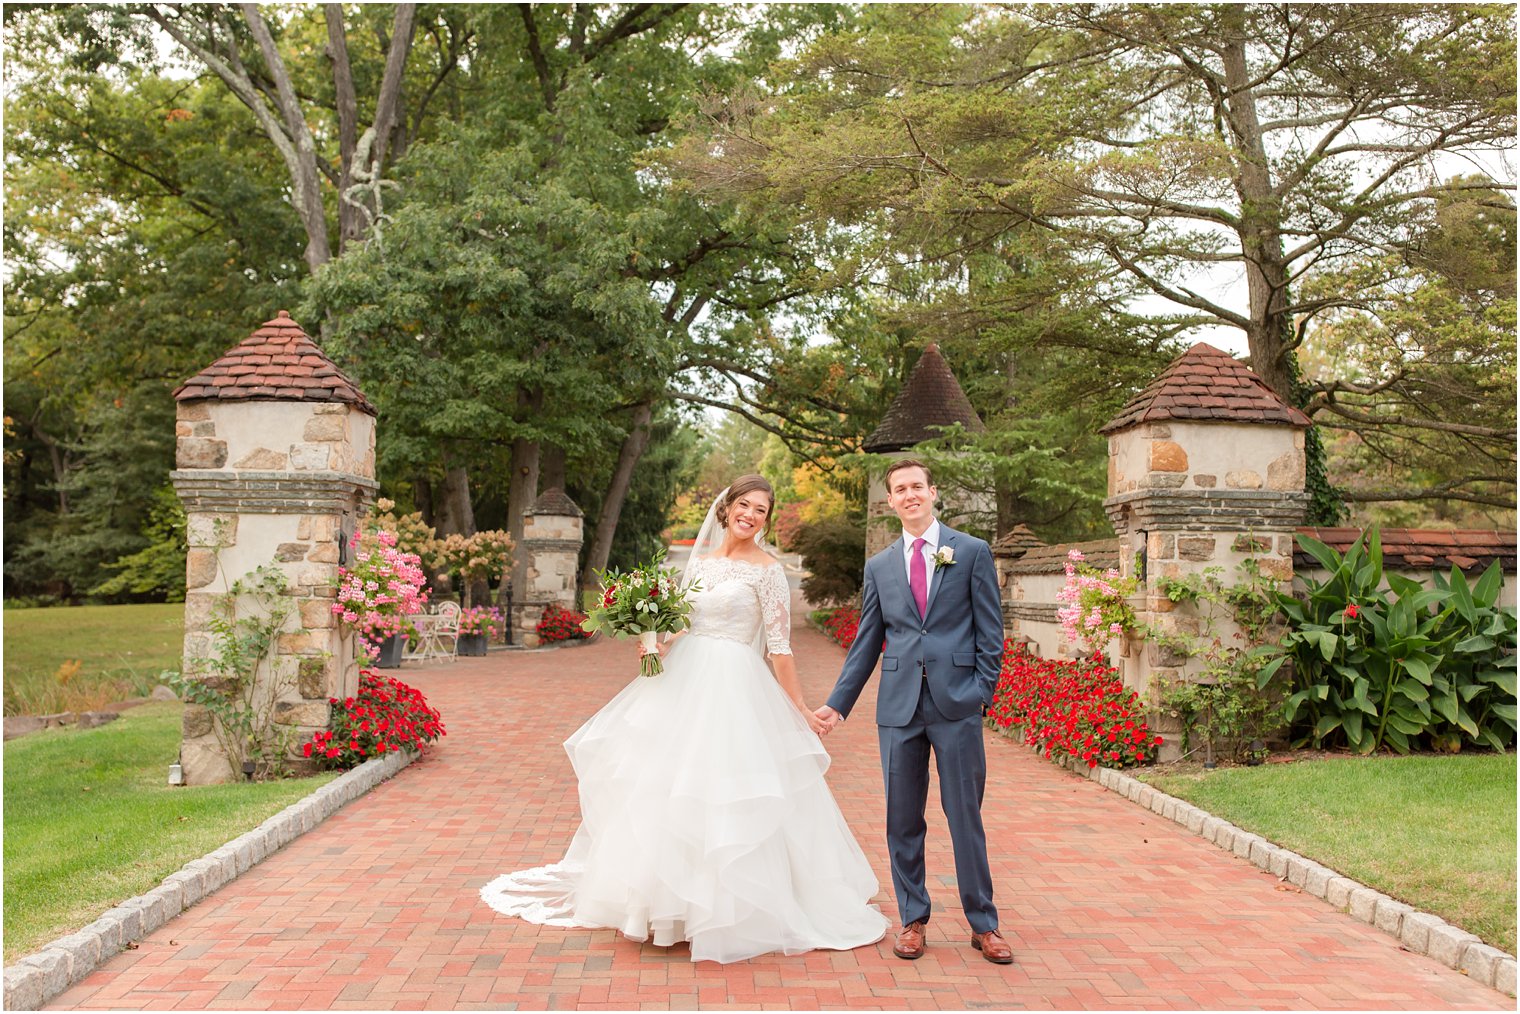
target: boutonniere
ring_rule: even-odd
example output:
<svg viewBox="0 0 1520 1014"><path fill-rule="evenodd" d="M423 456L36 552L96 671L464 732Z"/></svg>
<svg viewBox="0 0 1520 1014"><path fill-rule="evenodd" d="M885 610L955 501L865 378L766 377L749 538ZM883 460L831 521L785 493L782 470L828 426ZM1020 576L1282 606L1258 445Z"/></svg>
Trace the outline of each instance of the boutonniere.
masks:
<svg viewBox="0 0 1520 1014"><path fill-rule="evenodd" d="M953 547L947 546L943 546L938 549L934 555L934 569L936 572L942 568L952 566L955 564Z"/></svg>

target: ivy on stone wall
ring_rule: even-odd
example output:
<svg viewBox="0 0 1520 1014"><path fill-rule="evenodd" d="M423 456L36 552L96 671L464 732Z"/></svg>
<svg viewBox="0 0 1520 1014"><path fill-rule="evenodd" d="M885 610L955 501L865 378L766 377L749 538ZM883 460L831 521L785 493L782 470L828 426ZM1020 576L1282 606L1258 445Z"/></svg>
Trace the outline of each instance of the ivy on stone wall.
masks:
<svg viewBox="0 0 1520 1014"><path fill-rule="evenodd" d="M1350 511L1344 496L1344 490L1330 482L1326 464L1326 452L1318 426L1311 425L1305 433L1305 490L1309 498L1304 524L1312 526L1334 526L1350 518ZM1284 355L1290 380L1291 403L1306 412L1310 400L1309 391L1303 381L1297 354L1290 347Z"/></svg>

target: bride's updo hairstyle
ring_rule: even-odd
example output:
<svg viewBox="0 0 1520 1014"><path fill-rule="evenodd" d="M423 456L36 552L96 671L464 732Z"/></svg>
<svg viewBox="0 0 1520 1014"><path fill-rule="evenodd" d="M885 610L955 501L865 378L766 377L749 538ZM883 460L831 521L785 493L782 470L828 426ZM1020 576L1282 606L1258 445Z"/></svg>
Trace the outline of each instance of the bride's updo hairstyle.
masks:
<svg viewBox="0 0 1520 1014"><path fill-rule="evenodd" d="M774 519L775 496L772 486L763 476L756 474L742 475L731 482L726 493L717 505L715 515L720 527L727 529L729 506L746 494L763 490L769 501L769 508L766 515L765 536L770 535Z"/></svg>

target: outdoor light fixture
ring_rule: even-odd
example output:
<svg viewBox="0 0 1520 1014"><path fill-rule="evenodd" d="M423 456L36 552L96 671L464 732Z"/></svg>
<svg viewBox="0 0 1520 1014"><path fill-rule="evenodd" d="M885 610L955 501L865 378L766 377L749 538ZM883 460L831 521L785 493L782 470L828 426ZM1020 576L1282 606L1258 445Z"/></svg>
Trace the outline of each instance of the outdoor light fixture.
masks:
<svg viewBox="0 0 1520 1014"><path fill-rule="evenodd" d="M255 771L255 763L251 760L245 760L242 764L242 771L245 777L251 780Z"/></svg>
<svg viewBox="0 0 1520 1014"><path fill-rule="evenodd" d="M505 605L506 609L505 626L505 644L509 646L513 645L513 616L512 612L513 584L510 578L505 582Z"/></svg>
<svg viewBox="0 0 1520 1014"><path fill-rule="evenodd" d="M1266 746L1262 740L1258 739L1253 739L1249 746L1249 754L1246 762L1248 766L1260 766L1263 762L1263 757L1266 751Z"/></svg>

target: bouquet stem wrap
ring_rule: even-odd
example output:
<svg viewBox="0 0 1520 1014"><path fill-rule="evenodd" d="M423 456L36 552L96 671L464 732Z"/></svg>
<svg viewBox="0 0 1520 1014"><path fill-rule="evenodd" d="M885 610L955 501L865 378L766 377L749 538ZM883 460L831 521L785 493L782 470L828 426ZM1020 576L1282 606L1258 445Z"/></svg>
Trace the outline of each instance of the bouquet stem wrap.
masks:
<svg viewBox="0 0 1520 1014"><path fill-rule="evenodd" d="M663 665L657 650L658 633L650 631L640 633L639 639L644 651L641 661L640 675L646 677L653 676L663 671Z"/></svg>

